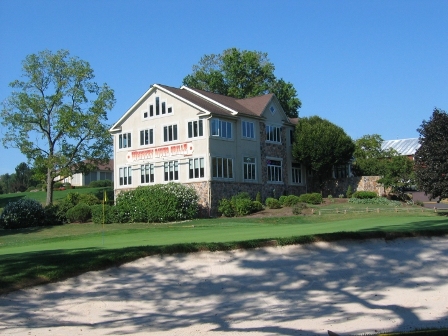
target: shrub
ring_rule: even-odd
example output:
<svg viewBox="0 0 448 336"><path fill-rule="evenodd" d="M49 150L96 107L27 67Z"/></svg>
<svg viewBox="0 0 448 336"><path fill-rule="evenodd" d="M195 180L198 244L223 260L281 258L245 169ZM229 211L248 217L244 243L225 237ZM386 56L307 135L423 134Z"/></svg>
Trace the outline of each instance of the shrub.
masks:
<svg viewBox="0 0 448 336"><path fill-rule="evenodd" d="M291 207L299 203L300 201L300 200L299 196L293 195L287 195L282 205L287 207Z"/></svg>
<svg viewBox="0 0 448 336"><path fill-rule="evenodd" d="M252 212L257 212L263 210L263 204L259 201L253 201L252 204Z"/></svg>
<svg viewBox="0 0 448 336"><path fill-rule="evenodd" d="M97 181L93 181L89 183L89 187L91 188L104 187L111 187L113 184L114 183L110 180L99 180Z"/></svg>
<svg viewBox="0 0 448 336"><path fill-rule="evenodd" d="M245 216L251 213L253 209L252 206L253 201L249 198L237 198L232 201L232 202L234 206L236 216Z"/></svg>
<svg viewBox="0 0 448 336"><path fill-rule="evenodd" d="M71 184L69 182L65 182L64 184L63 182L63 187L67 189L70 189L71 188Z"/></svg>
<svg viewBox="0 0 448 336"><path fill-rule="evenodd" d="M339 194L338 198L339 197L340 198L344 198L344 194Z"/></svg>
<svg viewBox="0 0 448 336"><path fill-rule="evenodd" d="M72 223L77 222L84 223L88 221L91 217L92 215L90 206L84 203L80 203L68 210L66 214L67 219Z"/></svg>
<svg viewBox="0 0 448 336"><path fill-rule="evenodd" d="M103 205L93 205L89 208L91 208L92 218L92 222L96 224L103 224L103 214L104 216L104 224L107 224L114 223L118 222L117 217L117 207L109 205L110 204L105 204L104 207L104 211L103 209Z"/></svg>
<svg viewBox="0 0 448 336"><path fill-rule="evenodd" d="M310 204L318 204L322 203L322 195L319 193L310 193L306 194L302 194L299 198L300 202L302 202Z"/></svg>
<svg viewBox="0 0 448 336"><path fill-rule="evenodd" d="M298 203L294 205L292 211L294 215L298 215L303 213L302 212L303 210L308 208L307 204L305 203Z"/></svg>
<svg viewBox="0 0 448 336"><path fill-rule="evenodd" d="M63 214L61 213L60 208L58 204L52 204L44 207L45 219L45 225L49 226L52 225L61 225L65 223L66 222L66 218L65 213Z"/></svg>
<svg viewBox="0 0 448 336"><path fill-rule="evenodd" d="M189 219L195 218L198 213L198 196L196 192L193 188L177 183L171 182L167 184L160 184L149 186L141 186L131 191L120 193L117 197L116 201L117 211L117 219L121 222L162 222Z"/></svg>
<svg viewBox="0 0 448 336"><path fill-rule="evenodd" d="M286 195L283 195L279 197L279 201L282 206L283 206L285 201L287 197Z"/></svg>
<svg viewBox="0 0 448 336"><path fill-rule="evenodd" d="M58 189L62 187L63 187L63 183L61 182L55 182L53 185L53 189Z"/></svg>
<svg viewBox="0 0 448 336"><path fill-rule="evenodd" d="M364 199L368 199L377 198L378 196L376 192L366 191L356 191L356 192L352 194L352 198Z"/></svg>
<svg viewBox="0 0 448 336"><path fill-rule="evenodd" d="M219 201L218 212L227 217L234 217L235 215L235 211L231 201L227 199L224 198Z"/></svg>
<svg viewBox="0 0 448 336"><path fill-rule="evenodd" d="M45 225L45 214L44 210L42 206L38 201L31 199L24 198L17 201L8 203L4 208L0 216L0 226L6 229L14 229L41 226Z"/></svg>
<svg viewBox="0 0 448 336"><path fill-rule="evenodd" d="M277 209L281 208L281 204L280 204L279 200L278 200L274 198L270 198L270 197L266 199L265 203L267 207L273 209Z"/></svg>
<svg viewBox="0 0 448 336"><path fill-rule="evenodd" d="M86 193L88 194L79 194L79 196L76 204L83 203L89 205L89 206L97 204L100 204L101 202L96 196L90 193Z"/></svg>
<svg viewBox="0 0 448 336"><path fill-rule="evenodd" d="M347 198L351 198L353 193L353 190L351 185L349 185L346 192L346 196Z"/></svg>
<svg viewBox="0 0 448 336"><path fill-rule="evenodd" d="M397 206L401 206L401 202L397 201L389 200L386 198L381 197L360 199L361 198L355 198L353 197L348 200L349 203L358 204L375 204L382 205Z"/></svg>
<svg viewBox="0 0 448 336"><path fill-rule="evenodd" d="M255 200L256 201L260 203L262 203L261 198L261 193L259 192L257 192Z"/></svg>

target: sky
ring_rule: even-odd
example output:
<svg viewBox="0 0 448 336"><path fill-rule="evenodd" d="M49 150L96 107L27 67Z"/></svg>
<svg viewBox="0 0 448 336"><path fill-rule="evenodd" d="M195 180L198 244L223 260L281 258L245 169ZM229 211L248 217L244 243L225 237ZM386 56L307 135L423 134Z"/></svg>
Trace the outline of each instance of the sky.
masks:
<svg viewBox="0 0 448 336"><path fill-rule="evenodd" d="M0 103L12 93L9 83L21 78L23 61L27 55L48 49L54 52L61 49L69 50L70 54L89 62L95 73L95 81L100 84L107 83L115 92L116 104L108 114L108 122L114 123L155 83L180 87L184 77L192 72L192 68L204 55L217 54L228 48L266 52L270 61L275 65L275 76L293 84L302 103L299 113L300 118L317 115L343 128L347 134L355 140L367 134L379 134L385 140L419 137L417 129L424 120L429 120L435 107L448 111L448 0L278 0L187 0L107 0L0 0ZM18 164L26 161L26 157L14 148L5 148L0 143L0 174L12 173ZM4 136L5 128L0 126L0 137Z"/></svg>

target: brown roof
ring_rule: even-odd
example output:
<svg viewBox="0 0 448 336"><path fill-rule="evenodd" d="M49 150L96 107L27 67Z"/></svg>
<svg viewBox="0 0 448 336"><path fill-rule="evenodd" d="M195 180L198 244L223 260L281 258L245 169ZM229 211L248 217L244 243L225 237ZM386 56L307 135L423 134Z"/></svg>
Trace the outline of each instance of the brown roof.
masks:
<svg viewBox="0 0 448 336"><path fill-rule="evenodd" d="M189 88L187 89L183 88L179 89L163 85L157 84L161 87L189 101L214 114L218 114L230 116L232 114L228 109L233 110L241 114L260 117L266 106L272 98L274 94L268 94L256 97L241 99L221 95L202 90ZM220 104L228 108L227 109L218 105L216 103ZM211 100L205 99L199 95L201 95Z"/></svg>

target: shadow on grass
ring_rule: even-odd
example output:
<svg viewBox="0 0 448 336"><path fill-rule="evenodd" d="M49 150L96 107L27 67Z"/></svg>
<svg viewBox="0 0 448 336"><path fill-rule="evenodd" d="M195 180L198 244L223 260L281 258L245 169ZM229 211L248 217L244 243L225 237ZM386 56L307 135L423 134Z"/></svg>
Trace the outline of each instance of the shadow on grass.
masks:
<svg viewBox="0 0 448 336"><path fill-rule="evenodd" d="M20 194L10 194L2 195L2 197L0 197L0 208L4 208L8 203L17 201L25 197L25 195L18 193Z"/></svg>

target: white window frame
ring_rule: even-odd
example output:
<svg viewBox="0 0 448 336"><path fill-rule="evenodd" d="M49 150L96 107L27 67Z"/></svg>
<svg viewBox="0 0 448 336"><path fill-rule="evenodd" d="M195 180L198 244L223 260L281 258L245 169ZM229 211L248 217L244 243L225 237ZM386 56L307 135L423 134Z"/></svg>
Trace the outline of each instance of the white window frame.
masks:
<svg viewBox="0 0 448 336"><path fill-rule="evenodd" d="M189 179L197 179L204 178L205 176L205 161L203 157L199 157L201 158L193 158L189 159Z"/></svg>
<svg viewBox="0 0 448 336"><path fill-rule="evenodd" d="M166 99L162 100L160 96L155 96L153 100L148 104L148 118L157 118L173 114L173 106L172 104L168 104ZM152 113L151 115L151 111L152 109Z"/></svg>
<svg viewBox="0 0 448 336"><path fill-rule="evenodd" d="M198 138L202 138L204 135L204 123L203 119L199 119L195 120L187 121L187 138L192 139Z"/></svg>
<svg viewBox="0 0 448 336"><path fill-rule="evenodd" d="M299 163L292 162L291 165L291 182L294 184L303 184L303 176L302 165Z"/></svg>
<svg viewBox="0 0 448 336"><path fill-rule="evenodd" d="M251 121L242 120L242 137L246 139L255 139L255 123Z"/></svg>
<svg viewBox="0 0 448 336"><path fill-rule="evenodd" d="M155 130L154 127L152 127L150 128L140 129L139 132L139 146L142 147L147 146L154 145ZM148 133L148 144L144 143L142 145L142 132L144 132L147 131ZM143 133L143 142L145 142L145 133ZM151 130L152 132L152 143L151 140Z"/></svg>
<svg viewBox="0 0 448 336"><path fill-rule="evenodd" d="M177 123L172 123L174 124L165 125L161 128L163 129L162 136L163 143L167 143L174 142L178 141L179 137L179 128ZM169 136L169 131L171 127L171 130L172 138L170 141ZM167 135L166 140L165 138L165 131ZM166 129L167 131L164 130Z"/></svg>
<svg viewBox="0 0 448 336"><path fill-rule="evenodd" d="M282 129L280 126L274 125L266 125L266 140L267 142L280 144L282 143L281 138L281 133Z"/></svg>
<svg viewBox="0 0 448 336"><path fill-rule="evenodd" d="M210 133L212 137L218 137L222 139L226 139L230 140L233 139L233 123L229 121L222 120L217 118L212 118L210 122L211 127L210 129ZM228 136L228 133L230 133L230 136Z"/></svg>
<svg viewBox="0 0 448 336"><path fill-rule="evenodd" d="M234 167L233 160L232 158L214 157L212 157L212 178L215 179L232 180L234 179L233 168Z"/></svg>
<svg viewBox="0 0 448 336"><path fill-rule="evenodd" d="M142 164L140 168L140 174L141 178L140 180L141 184L146 184L153 183L155 182L154 165L155 164Z"/></svg>
<svg viewBox="0 0 448 336"><path fill-rule="evenodd" d="M268 183L282 183L283 179L282 172L283 164L282 159L276 158L267 158L267 179ZM277 164L278 162L280 165Z"/></svg>
<svg viewBox="0 0 448 336"><path fill-rule="evenodd" d="M123 149L132 148L132 133L129 131L125 131L127 132L122 132L119 134L118 135L118 149Z"/></svg>
<svg viewBox="0 0 448 336"><path fill-rule="evenodd" d="M122 186L132 185L132 167L130 166L124 166L119 168L119 185Z"/></svg>
<svg viewBox="0 0 448 336"><path fill-rule="evenodd" d="M178 181L179 179L179 161L175 160L171 161L164 162L164 181L167 182L174 181Z"/></svg>
<svg viewBox="0 0 448 336"><path fill-rule="evenodd" d="M252 182L257 181L257 173L256 158L254 157L243 157L243 180L247 182Z"/></svg>

